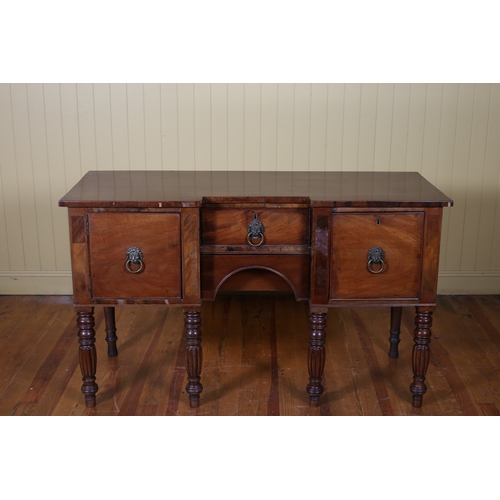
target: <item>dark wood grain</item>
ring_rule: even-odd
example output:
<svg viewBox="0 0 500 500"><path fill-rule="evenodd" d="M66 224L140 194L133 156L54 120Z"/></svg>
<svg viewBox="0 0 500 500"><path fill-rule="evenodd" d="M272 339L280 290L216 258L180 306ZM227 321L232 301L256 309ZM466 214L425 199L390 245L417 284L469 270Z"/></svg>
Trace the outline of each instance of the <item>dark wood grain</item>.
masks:
<svg viewBox="0 0 500 500"><path fill-rule="evenodd" d="M313 304L324 304L328 302L329 298L329 291L331 276L330 270L331 258L331 238L330 234L331 226L331 210L325 209L314 209L312 217L312 237L311 260L311 278L310 301Z"/></svg>
<svg viewBox="0 0 500 500"><path fill-rule="evenodd" d="M201 377L202 362L203 358L202 354L201 337L201 311L198 309L187 309L184 313L186 348L186 365L187 369L188 383L186 387L186 391L189 395L190 407L195 408L199 407L200 397L203 387L200 381Z"/></svg>
<svg viewBox="0 0 500 500"><path fill-rule="evenodd" d="M420 307L416 307L417 311L415 320L414 343L412 357L412 366L414 374L412 383L410 387L413 397L412 405L419 409L422 405L423 396L427 390L425 382L425 377L428 368L430 357L430 350L432 318L433 310Z"/></svg>
<svg viewBox="0 0 500 500"><path fill-rule="evenodd" d="M115 307L104 307L104 313L105 321L106 329L105 327L106 336L105 340L107 341L108 345L108 356L112 357L118 355L117 345L116 344L118 339L116 334L115 313Z"/></svg>
<svg viewBox="0 0 500 500"><path fill-rule="evenodd" d="M390 345L389 352L389 357L394 358L398 358L399 354L398 349L398 345L400 341L401 318L402 314L402 307L393 306L391 309L391 313L390 334L389 341Z"/></svg>
<svg viewBox="0 0 500 500"><path fill-rule="evenodd" d="M71 243L85 243L86 239L86 219L84 215L79 215L77 216L71 216L70 218L71 224L70 222L71 230Z"/></svg>
<svg viewBox="0 0 500 500"><path fill-rule="evenodd" d="M77 314L79 353L79 357L83 383L81 390L85 397L85 403L87 407L92 407L96 405L96 394L98 390L98 386L96 382L96 373L97 361L95 345L95 332L94 328L95 324L93 312L93 308L86 309L78 308Z"/></svg>
<svg viewBox="0 0 500 500"><path fill-rule="evenodd" d="M87 214L85 208L69 208L69 215L70 227L73 229L73 221L78 221L76 224L77 230L71 230L71 239L70 244L72 273L73 295L74 304L91 305L91 291L90 264L88 242L88 236L86 228ZM83 224L83 233L82 229Z"/></svg>
<svg viewBox="0 0 500 500"><path fill-rule="evenodd" d="M182 209L181 216L182 259L182 276L183 302L186 304L199 304L201 300L200 267L200 217L198 209L188 209Z"/></svg>
<svg viewBox="0 0 500 500"><path fill-rule="evenodd" d="M442 210L437 208L425 208L425 214L422 259L422 278L420 296L420 300L424 303L433 303L435 300L437 288L439 262L439 258L441 235Z"/></svg>
<svg viewBox="0 0 500 500"><path fill-rule="evenodd" d="M322 384L322 380L325 362L326 323L327 315L322 312L311 312L309 318L309 342L308 357L309 383L306 388L310 401L310 406L318 406L320 397L324 390Z"/></svg>
<svg viewBox="0 0 500 500"><path fill-rule="evenodd" d="M206 204L232 201L234 203L250 202L269 203L310 203L315 207L380 207L451 206L453 202L417 172L274 172L218 171L192 172L178 171L92 171L86 174L78 184L59 201L59 206L74 207L154 207L159 208L174 207L200 207L202 200Z"/></svg>

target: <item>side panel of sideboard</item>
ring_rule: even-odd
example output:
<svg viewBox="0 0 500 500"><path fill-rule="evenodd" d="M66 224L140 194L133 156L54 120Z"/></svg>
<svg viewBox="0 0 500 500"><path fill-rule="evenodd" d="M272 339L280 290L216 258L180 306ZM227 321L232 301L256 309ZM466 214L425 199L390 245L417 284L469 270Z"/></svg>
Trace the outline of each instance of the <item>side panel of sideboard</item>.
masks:
<svg viewBox="0 0 500 500"><path fill-rule="evenodd" d="M435 305L436 299L438 279L442 218L443 208L425 208L423 248L422 263L422 277L420 291L420 304L431 304Z"/></svg>
<svg viewBox="0 0 500 500"><path fill-rule="evenodd" d="M91 282L90 269L89 248L87 224L87 209L81 208L69 208L69 217L70 247L71 253L73 292L73 299L75 307L79 305L91 305Z"/></svg>

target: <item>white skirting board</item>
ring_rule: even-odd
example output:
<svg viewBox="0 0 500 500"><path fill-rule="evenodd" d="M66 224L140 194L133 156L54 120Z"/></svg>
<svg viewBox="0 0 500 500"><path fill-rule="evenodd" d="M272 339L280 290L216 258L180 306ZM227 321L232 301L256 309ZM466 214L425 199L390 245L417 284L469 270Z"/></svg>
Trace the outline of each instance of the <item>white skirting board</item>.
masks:
<svg viewBox="0 0 500 500"><path fill-rule="evenodd" d="M447 295L458 295L462 294L467 295L496 294L500 294L500 272L496 271L442 271L439 273L438 288L438 294Z"/></svg>
<svg viewBox="0 0 500 500"><path fill-rule="evenodd" d="M0 271L0 295L72 295L71 271ZM479 295L484 294L500 294L500 272L484 271L443 271L439 272L438 294L448 295L469 294Z"/></svg>
<svg viewBox="0 0 500 500"><path fill-rule="evenodd" d="M70 271L0 271L0 295L72 295L72 280Z"/></svg>

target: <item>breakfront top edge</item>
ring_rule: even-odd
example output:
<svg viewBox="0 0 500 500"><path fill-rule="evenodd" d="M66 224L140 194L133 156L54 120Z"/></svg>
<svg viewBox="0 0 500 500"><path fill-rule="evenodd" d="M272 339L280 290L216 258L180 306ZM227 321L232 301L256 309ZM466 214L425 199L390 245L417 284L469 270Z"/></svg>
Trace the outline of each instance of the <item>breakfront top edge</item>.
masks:
<svg viewBox="0 0 500 500"><path fill-rule="evenodd" d="M452 206L454 202L417 172L368 172L264 171L156 171L132 170L128 171L89 171L59 202L59 207L87 207L102 208L137 207L141 208L198 207L203 204L234 203L265 203L284 204L288 203L307 204L313 207L423 207Z"/></svg>

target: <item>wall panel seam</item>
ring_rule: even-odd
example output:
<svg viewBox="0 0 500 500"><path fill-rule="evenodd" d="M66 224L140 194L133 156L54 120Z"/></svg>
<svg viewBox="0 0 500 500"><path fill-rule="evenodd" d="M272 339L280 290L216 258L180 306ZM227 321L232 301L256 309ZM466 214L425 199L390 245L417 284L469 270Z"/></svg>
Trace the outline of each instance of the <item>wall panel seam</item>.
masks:
<svg viewBox="0 0 500 500"><path fill-rule="evenodd" d="M112 108L113 104L112 103L111 90L111 86L112 85L108 84L109 109L110 131L110 141L112 165L112 170L116 169L115 161L114 140L113 141L114 135L113 123Z"/></svg>
<svg viewBox="0 0 500 500"><path fill-rule="evenodd" d="M460 98L460 84L458 84L458 89L455 107L454 134L453 132L453 145L451 163L451 172L450 191L449 196L452 196L454 189L453 191L455 164L455 157L457 136L458 116L458 110ZM445 237L447 241L449 241L450 231L452 225L449 223ZM447 254L446 256L445 254L443 266L446 267Z"/></svg>
<svg viewBox="0 0 500 500"><path fill-rule="evenodd" d="M487 150L488 138L489 134L490 116L490 111L491 97L492 87L490 83L490 89L488 97L488 108L486 120L486 128L484 145L483 160L483 169L481 183L481 201L479 204L479 214L478 218L479 220L478 224L480 223L483 210L484 181L486 168ZM475 264L475 269L477 269L477 259L479 243L479 238L477 238L475 248L475 256L474 260ZM490 245L490 255L492 251L492 247ZM491 244L492 246L493 242L492 240Z"/></svg>
<svg viewBox="0 0 500 500"><path fill-rule="evenodd" d="M357 138L358 146L356 149L356 170L359 170L359 163L360 153L361 141L360 130L361 126L362 102L362 93L363 83L359 84L359 100L358 121L358 136Z"/></svg>
<svg viewBox="0 0 500 500"><path fill-rule="evenodd" d="M8 232L7 219L5 203L5 197L4 184L2 178L2 166L0 162L0 187L2 191L2 202L3 212L4 224L6 236L6 242L7 260L9 269L11 268L10 259L10 252L8 242Z"/></svg>
<svg viewBox="0 0 500 500"><path fill-rule="evenodd" d="M97 170L101 170L99 165L99 161L97 143L97 130L96 115L95 98L95 94L94 90L95 86L94 82L91 86L92 92L92 104L93 112L94 138L95 152L95 156L96 166Z"/></svg>
<svg viewBox="0 0 500 500"><path fill-rule="evenodd" d="M292 138L291 145L292 143L291 160L292 166L291 170L295 170L295 150L294 146L295 142L295 120L296 98L296 85L294 82L293 87L293 98L292 119Z"/></svg>
<svg viewBox="0 0 500 500"><path fill-rule="evenodd" d="M378 126L377 128L378 118L379 96L379 85L380 84L376 83L376 103L375 107L374 128L374 136L373 140L372 157L371 161L372 169L373 171L375 168L376 145L377 143L377 136Z"/></svg>
<svg viewBox="0 0 500 500"><path fill-rule="evenodd" d="M44 124L45 132L44 130L45 143L46 157L48 172L48 180L49 194L48 192L50 203L50 212L52 223L52 241L54 249L54 258L57 268L57 248L55 232L54 227L54 216L52 198L53 188L51 180L50 165L49 144L47 128L47 109L45 95L45 84L42 84L42 92L43 108ZM81 155L80 157L80 173L81 171ZM78 106L78 100L76 105Z"/></svg>
<svg viewBox="0 0 500 500"><path fill-rule="evenodd" d="M308 142L308 163L307 170L310 171L311 169L311 143L312 139L311 135L312 129L312 94L313 90L311 82L309 85L309 121Z"/></svg>
<svg viewBox="0 0 500 500"><path fill-rule="evenodd" d="M471 118L471 123L469 139L468 155L467 162L467 178L470 171L471 165L471 157L472 139L474 127L474 120L476 105L476 91L477 87L475 83L474 85L473 100ZM460 251L459 266L460 270L462 265L462 260L464 245L464 238L466 227L466 223L467 203L469 192L469 184L467 181L465 185L464 210L464 216L462 222L462 238L460 246Z"/></svg>
<svg viewBox="0 0 500 500"><path fill-rule="evenodd" d="M17 194L19 211L19 215L21 244L23 257L24 269L26 269L26 258L24 248L24 237L23 224L21 210L21 195L19 189L20 182L19 181L19 172L17 155L17 151L16 134L14 122L14 113L12 95L12 84L9 85L10 91L10 98L11 118L11 122L14 151L14 161L16 173Z"/></svg>
<svg viewBox="0 0 500 500"><path fill-rule="evenodd" d="M393 149L393 142L394 126L395 114L394 116L395 110L395 98L396 90L395 85L393 82L392 95L392 101L391 122L390 138L389 155L389 166L392 165ZM390 171L390 166L389 169Z"/></svg>
<svg viewBox="0 0 500 500"><path fill-rule="evenodd" d="M127 149L128 157L128 169L130 170L131 165L130 146L130 128L129 107L129 87L127 83L125 87L126 93L125 97L126 99L126 110L127 132L127 145L128 151Z"/></svg>
<svg viewBox="0 0 500 500"><path fill-rule="evenodd" d="M42 267L40 251L39 221L37 204L36 187L35 176L34 172L33 151L33 145L31 127L30 110L30 106L28 92L28 88L27 83L25 87L26 93L27 115L28 134L29 138L30 150L31 175L33 184L33 200L35 213L36 229L36 236L38 251L38 257L39 267L41 270Z"/></svg>
<svg viewBox="0 0 500 500"><path fill-rule="evenodd" d="M211 85L210 83L209 88L210 117L209 138L209 160L210 170L213 170L213 111L212 106L213 102L212 99L212 83Z"/></svg>
<svg viewBox="0 0 500 500"><path fill-rule="evenodd" d="M408 97L407 118L406 131L405 152L405 171L408 171L408 150L409 132L410 120L411 102L412 84L410 84Z"/></svg>
<svg viewBox="0 0 500 500"><path fill-rule="evenodd" d="M420 167L419 172L422 172L423 166L424 157L425 135L425 127L427 120L427 109L428 89L428 85L426 82L425 87L424 107L423 105L424 111L423 127L422 134L422 138L420 154Z"/></svg>
<svg viewBox="0 0 500 500"><path fill-rule="evenodd" d="M330 87L327 83L326 86L326 103L325 124L325 129L324 142L325 146L324 151L324 162L323 169L326 173L327 158L328 138L328 117L329 113L328 112L330 104L329 100L330 98L329 91L330 93Z"/></svg>
<svg viewBox="0 0 500 500"><path fill-rule="evenodd" d="M500 162L499 160L498 167L498 175L497 188L495 204L494 218L494 222L493 227L496 227L497 223L497 215L499 211L498 207L500 199ZM492 250L490 256L490 262L489 267L491 268L493 257L494 256L493 251L493 242L494 240L492 238Z"/></svg>

